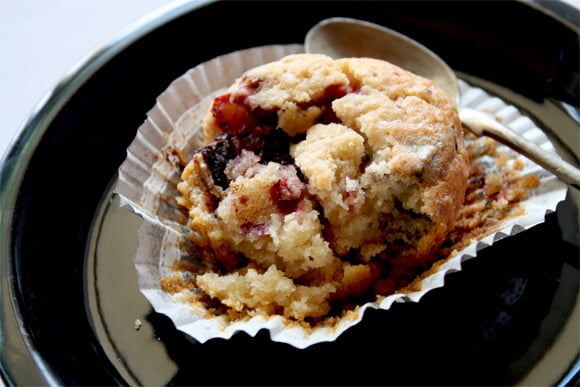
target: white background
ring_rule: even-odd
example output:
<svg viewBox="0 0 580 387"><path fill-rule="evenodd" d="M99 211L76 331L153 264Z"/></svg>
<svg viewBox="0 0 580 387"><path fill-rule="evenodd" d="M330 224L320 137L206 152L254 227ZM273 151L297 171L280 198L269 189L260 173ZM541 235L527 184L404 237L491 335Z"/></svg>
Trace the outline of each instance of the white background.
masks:
<svg viewBox="0 0 580 387"><path fill-rule="evenodd" d="M76 63L80 61L100 44L106 41L125 27L163 6L169 4L172 0L0 0L0 158L4 155L20 128L44 95L50 91Z"/></svg>
<svg viewBox="0 0 580 387"><path fill-rule="evenodd" d="M172 2L171 0L0 0L0 160L24 123L44 95L53 88L72 67L95 48L125 27L154 11ZM564 0L566 1L580 7L580 0Z"/></svg>

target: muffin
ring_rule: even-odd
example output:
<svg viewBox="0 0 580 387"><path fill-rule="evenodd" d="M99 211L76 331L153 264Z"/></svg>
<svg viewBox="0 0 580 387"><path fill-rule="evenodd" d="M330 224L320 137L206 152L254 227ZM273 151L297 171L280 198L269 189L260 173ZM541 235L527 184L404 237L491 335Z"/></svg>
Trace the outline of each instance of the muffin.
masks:
<svg viewBox="0 0 580 387"><path fill-rule="evenodd" d="M191 230L203 264L190 266L189 287L195 288L197 300L232 317L280 315L292 320L311 324L400 289L430 267L437 257L436 252L452 228L464 200L469 174L469 161L456 108L451 100L435 83L384 61L368 58L335 59L317 54L294 54L248 70L214 100L203 122L204 144L196 150L182 172L177 201L187 214L187 228ZM169 293L173 287L169 278L162 285Z"/></svg>
<svg viewBox="0 0 580 387"><path fill-rule="evenodd" d="M202 344L211 339L229 339L240 333L254 336L265 330L272 340L301 348L338 339L345 331L362 322L369 309L389 310L394 303L419 302L426 293L446 285L448 273L461 271L464 261L477 258L482 249L542 222L566 197L567 185L536 164L491 139L465 135L463 140L470 160L465 196L453 227L433 256L426 254L421 261L404 249L416 247L400 245L399 251L380 238L339 255L341 241L335 236L340 228L328 219L339 219L340 210L366 215L371 205L360 179L373 163L382 163L370 146L364 119L359 119L351 126L333 110L332 98L318 98L318 113L306 103L275 104L285 108L283 112L240 109L251 99L224 97L226 89L235 83L230 92L242 88L242 81L235 79L252 68L304 51L302 44L255 47L226 54L197 65L172 82L157 100L127 151L127 157L120 167L115 192L120 198L120 206L142 217L134 258L139 289L155 311L168 316L177 328ZM535 122L511 105L460 79L461 105L487 113L549 152L557 153L553 145ZM231 187L255 189L242 180L232 183L232 176L254 177L266 188L271 173L280 174L271 187L275 200L262 192L238 221L242 235L230 236L216 210L227 195L234 204ZM283 219L283 225L294 223L303 236L294 265L286 240L300 241L298 230L265 238L274 227L254 221L249 208L279 211L271 219ZM252 131L239 125L225 131L210 113L214 104L218 111L239 112L238 124L246 114L272 123L255 125ZM313 254L312 244L332 251L328 267L319 268L303 259L305 253ZM363 89L348 70L348 84L327 88L325 94L341 99L345 90ZM318 224L296 218L297 211L312 208L318 215ZM351 166L362 137L365 152L358 173ZM328 126L328 137L322 129L302 129L293 123L308 125L308 113L313 125ZM189 163L191 184L182 180L183 171ZM308 238L321 228L322 244ZM240 252L242 247L254 252L253 242L263 255ZM331 187L341 187L346 194L332 195ZM177 185L184 189L188 184L191 195L180 194ZM191 209L198 208L199 218L188 216ZM258 262L254 256L265 262L274 258L273 266ZM281 125L277 117L294 118ZM237 216L232 207L219 210ZM353 195L358 190L366 195L362 199ZM265 253L274 246L275 255ZM301 168L295 161L303 157ZM237 194L243 204L247 199Z"/></svg>

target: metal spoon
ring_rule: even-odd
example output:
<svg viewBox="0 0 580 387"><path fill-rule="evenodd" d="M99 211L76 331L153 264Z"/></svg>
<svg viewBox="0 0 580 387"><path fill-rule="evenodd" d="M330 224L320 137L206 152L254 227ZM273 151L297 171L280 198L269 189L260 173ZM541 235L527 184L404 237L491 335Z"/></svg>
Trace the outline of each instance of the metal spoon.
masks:
<svg viewBox="0 0 580 387"><path fill-rule="evenodd" d="M477 135L484 135L495 139L527 157L575 188L580 189L580 170L563 160L555 154L546 151L500 123L491 116L483 112L459 106L460 93L456 76L452 69L439 57L426 47L408 37L390 29L370 22L344 17L335 17L321 21L309 30L305 39L305 51L311 53L322 53L334 58L347 57L372 57L386 60L407 70L435 81L452 98L459 110L459 116L463 126Z"/></svg>

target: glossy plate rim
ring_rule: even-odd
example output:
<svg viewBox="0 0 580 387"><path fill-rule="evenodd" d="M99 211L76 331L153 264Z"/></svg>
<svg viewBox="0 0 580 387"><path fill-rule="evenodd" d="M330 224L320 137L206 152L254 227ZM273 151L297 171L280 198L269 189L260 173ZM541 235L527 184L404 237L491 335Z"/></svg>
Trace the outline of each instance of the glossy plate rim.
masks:
<svg viewBox="0 0 580 387"><path fill-rule="evenodd" d="M18 384L22 373L27 373L26 380L39 384L58 385L59 381L35 350L30 338L21 326L22 317L16 303L12 286L16 283L10 265L11 240L12 230L15 226L12 222L16 200L25 169L50 122L78 89L102 66L128 46L146 34L188 12L192 11L217 0L178 0L158 9L125 28L75 64L57 85L41 99L8 148L0 161L0 294L0 368L2 379L7 385ZM577 358L557 385L566 385L580 372L580 362ZM567 340L572 328L579 325L578 316L579 302L575 304L572 319L568 321L565 333L557 340ZM549 368L556 360L550 350L541 361ZM545 12L550 12L540 4L529 3Z"/></svg>

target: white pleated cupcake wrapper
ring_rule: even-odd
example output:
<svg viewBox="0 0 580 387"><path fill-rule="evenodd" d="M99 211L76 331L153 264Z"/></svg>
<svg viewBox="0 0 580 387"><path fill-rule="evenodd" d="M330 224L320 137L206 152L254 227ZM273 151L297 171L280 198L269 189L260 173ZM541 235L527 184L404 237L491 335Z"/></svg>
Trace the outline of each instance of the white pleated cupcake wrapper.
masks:
<svg viewBox="0 0 580 387"><path fill-rule="evenodd" d="M441 264L437 271L422 280L418 291L392 294L375 303L367 303L332 327L321 326L308 331L286 322L282 316L252 318L244 321L227 322L221 317L205 318L202 310L193 310L191 306L180 300L181 294L171 295L161 289L160 280L170 274L171 264L185 253L181 248L189 232L176 220L185 216L170 199L177 194L176 186L180 178L175 153L182 153L187 160L202 138L201 122L214 96L226 88L245 71L258 65L279 59L289 54L303 52L303 45L294 44L258 47L230 53L198 65L173 82L158 98L156 105L149 111L134 140L127 151L127 158L121 166L115 191L120 197L122 206L142 216L145 220L139 232L137 252L134 260L138 274L139 288L155 310L170 317L176 327L200 342L215 338L229 338L237 332L243 331L254 337L262 329L268 329L272 340L289 344L300 349L321 342L334 341L343 332L361 321L367 308L389 309L394 302L418 302L428 291L444 286L445 274L461 270L462 261L475 257L480 250L507 236L513 235L544 221L547 212L555 211L557 204L565 199L567 186L550 173L529 160L521 173L534 173L541 178L541 185L530 192L530 197L521 203L525 211L525 215L505 221L500 230L473 243ZM484 111L497 117L501 122L549 152L555 152L554 147L542 130L516 108L476 87L460 80L461 102L463 106Z"/></svg>

